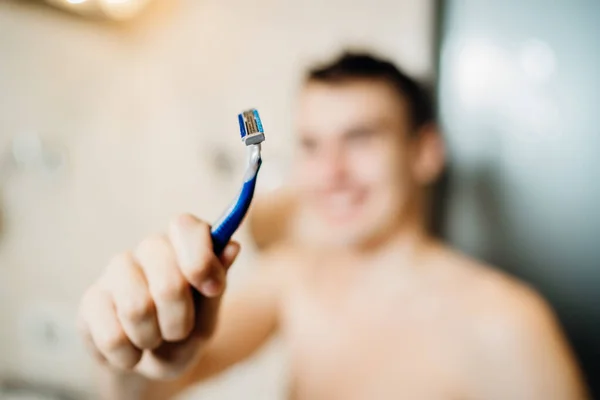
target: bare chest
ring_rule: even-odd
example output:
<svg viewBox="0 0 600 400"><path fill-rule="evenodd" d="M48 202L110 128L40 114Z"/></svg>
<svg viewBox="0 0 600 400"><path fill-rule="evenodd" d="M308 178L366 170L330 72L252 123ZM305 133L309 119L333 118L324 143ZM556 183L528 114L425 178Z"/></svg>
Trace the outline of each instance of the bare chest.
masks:
<svg viewBox="0 0 600 400"><path fill-rule="evenodd" d="M323 280L316 282L310 279L299 282L288 294L282 330L290 349L293 365L294 389L297 399L396 399L400 398L445 399L463 398L464 389L465 357L468 349L463 326L457 324L454 312L439 296L400 287L391 282L376 284L350 278L328 281L325 275Z"/></svg>

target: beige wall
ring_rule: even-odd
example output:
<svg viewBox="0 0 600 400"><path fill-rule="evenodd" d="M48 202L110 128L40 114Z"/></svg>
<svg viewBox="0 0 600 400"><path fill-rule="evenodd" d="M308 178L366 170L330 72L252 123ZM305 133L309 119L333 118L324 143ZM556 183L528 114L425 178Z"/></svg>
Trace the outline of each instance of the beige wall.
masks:
<svg viewBox="0 0 600 400"><path fill-rule="evenodd" d="M51 151L60 150L68 158L64 167L53 171L35 164L19 168L10 165L0 174L1 206L4 214L0 244L0 374L89 388L92 381L88 362L71 325L79 297L113 252L133 246L144 234L161 229L171 215L184 211L195 212L212 221L238 189L245 152L237 137L236 113L250 105L260 109L267 132L261 181L262 191L281 182L288 161L293 96L303 66L350 45L370 46L398 60L409 73L428 77L432 70L432 0L340 0L280 1L208 0L166 1L133 24L121 25L90 22L28 2L0 0L0 157L7 157L9 142L16 136L32 131L42 136ZM262 369L241 367L212 385L213 399L277 397L280 353L276 348L261 357ZM252 250L247 248L232 274L238 280L251 271ZM215 156L219 151L232 158L232 172L215 171Z"/></svg>

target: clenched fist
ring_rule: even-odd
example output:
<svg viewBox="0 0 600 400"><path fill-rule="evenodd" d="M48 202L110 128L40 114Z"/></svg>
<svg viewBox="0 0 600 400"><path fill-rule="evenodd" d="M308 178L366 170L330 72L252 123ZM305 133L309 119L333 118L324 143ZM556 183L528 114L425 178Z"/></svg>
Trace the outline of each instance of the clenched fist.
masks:
<svg viewBox="0 0 600 400"><path fill-rule="evenodd" d="M141 242L135 250L118 255L109 264L100 278L87 290L81 302L79 320L80 330L94 352L104 361L116 368L136 371L151 378L173 378L184 372L193 362L214 330L221 297L226 285L226 273L239 251L238 243L230 242L219 257L214 254L209 225L190 215L181 215L171 223L167 234L148 238Z"/></svg>

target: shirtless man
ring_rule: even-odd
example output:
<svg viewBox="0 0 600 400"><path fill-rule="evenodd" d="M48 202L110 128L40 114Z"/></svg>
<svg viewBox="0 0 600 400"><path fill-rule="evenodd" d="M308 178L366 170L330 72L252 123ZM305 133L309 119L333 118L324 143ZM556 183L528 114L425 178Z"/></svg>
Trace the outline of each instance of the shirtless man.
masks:
<svg viewBox="0 0 600 400"><path fill-rule="evenodd" d="M587 397L576 363L550 308L534 290L498 271L451 250L427 233L428 190L444 167L444 147L433 122L431 107L422 89L390 63L367 55L347 54L331 64L310 72L303 87L298 114L299 147L293 183L298 184L297 202L302 211L303 221L310 221L310 231L316 241L270 249L246 287L223 296L227 273L241 247L232 241L218 258L212 252L209 224L188 214L175 218L163 235L149 237L133 250L115 257L103 274L87 291L81 303L81 329L96 354L108 365L109 377L104 386L107 399L164 399L247 358L278 330L288 346L292 364L291 398L302 400L470 399L527 400L579 400ZM133 380L138 383L136 396L124 389Z"/></svg>

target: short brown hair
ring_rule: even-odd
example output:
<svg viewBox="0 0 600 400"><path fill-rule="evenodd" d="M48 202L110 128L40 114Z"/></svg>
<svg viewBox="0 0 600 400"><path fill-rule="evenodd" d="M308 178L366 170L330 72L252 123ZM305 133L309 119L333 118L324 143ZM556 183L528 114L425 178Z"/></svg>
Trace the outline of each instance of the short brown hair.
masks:
<svg viewBox="0 0 600 400"><path fill-rule="evenodd" d="M314 81L326 83L341 83L355 79L376 79L389 83L408 104L413 128L417 129L428 123L435 121L435 113L432 99L426 87L407 75L391 62L368 53L345 52L330 62L310 69L307 74L307 81Z"/></svg>

